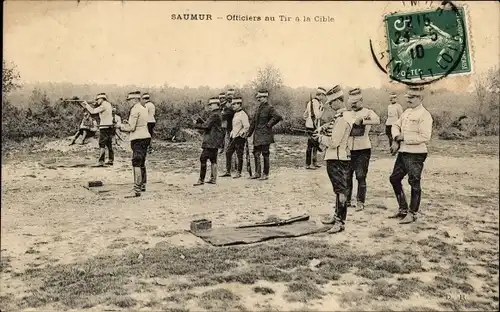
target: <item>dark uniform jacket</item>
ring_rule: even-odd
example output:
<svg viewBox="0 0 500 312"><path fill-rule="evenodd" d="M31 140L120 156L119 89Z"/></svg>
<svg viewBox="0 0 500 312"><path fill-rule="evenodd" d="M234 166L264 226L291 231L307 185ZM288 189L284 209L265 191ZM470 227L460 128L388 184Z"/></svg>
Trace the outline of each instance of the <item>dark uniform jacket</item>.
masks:
<svg viewBox="0 0 500 312"><path fill-rule="evenodd" d="M265 145L269 144L274 143L274 137L272 129L273 125L274 126L282 120L282 116L278 114L275 108L266 103L259 106L251 122L249 131L248 136L254 134L253 142L254 146Z"/></svg>
<svg viewBox="0 0 500 312"><path fill-rule="evenodd" d="M226 125L226 130L228 133L231 132L232 128L232 120L234 116L234 112L235 113L230 104L231 103L226 103L223 108L222 111L222 120L225 121Z"/></svg>
<svg viewBox="0 0 500 312"><path fill-rule="evenodd" d="M204 130L204 135L202 144L202 148L221 148L223 141L223 130L221 126L222 123L221 118L221 114L220 110L215 110L211 112L211 113L208 119L202 124L195 125L196 128Z"/></svg>

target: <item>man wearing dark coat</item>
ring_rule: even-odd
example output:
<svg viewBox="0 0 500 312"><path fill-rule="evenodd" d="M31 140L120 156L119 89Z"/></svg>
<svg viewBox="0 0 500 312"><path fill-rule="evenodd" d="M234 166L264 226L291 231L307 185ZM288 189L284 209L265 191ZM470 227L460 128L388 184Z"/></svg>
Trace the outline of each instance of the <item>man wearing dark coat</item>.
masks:
<svg viewBox="0 0 500 312"><path fill-rule="evenodd" d="M200 161L201 165L200 170L200 176L198 182L193 185L195 186L204 185L207 167L207 160L210 160L211 166L211 179L207 182L211 184L216 184L217 174L217 163L218 149L221 148L224 137L224 133L221 124L222 125L220 107L219 108L220 103L219 98L215 97L210 99L208 104L211 111L211 113L207 121L206 121L201 124L196 124L195 127L202 130L204 134L202 145L202 152L200 156Z"/></svg>
<svg viewBox="0 0 500 312"><path fill-rule="evenodd" d="M253 151L255 162L255 175L250 179L256 179L267 180L269 175L270 163L269 159L270 153L269 149L270 144L274 143L274 137L272 128L283 119L277 112L268 102L269 91L265 90L259 90L256 97L260 104L251 122L248 136L253 135L253 143L254 147ZM261 177L261 168L260 155L262 154L264 162L263 170L263 174Z"/></svg>

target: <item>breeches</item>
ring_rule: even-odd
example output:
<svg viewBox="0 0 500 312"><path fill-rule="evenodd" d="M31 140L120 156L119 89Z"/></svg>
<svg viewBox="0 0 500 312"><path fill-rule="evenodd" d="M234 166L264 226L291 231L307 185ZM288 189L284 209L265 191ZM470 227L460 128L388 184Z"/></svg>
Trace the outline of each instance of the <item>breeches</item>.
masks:
<svg viewBox="0 0 500 312"><path fill-rule="evenodd" d="M152 139L148 138L146 139L142 139L132 140L131 142L131 146L133 154L132 157L132 166L135 167L144 167L145 165L147 150L150 144L151 140Z"/></svg>
<svg viewBox="0 0 500 312"><path fill-rule="evenodd" d="M218 149L216 148L203 148L203 150L200 156L200 160L202 163L206 163L209 159L212 164L216 164L217 162L217 153Z"/></svg>

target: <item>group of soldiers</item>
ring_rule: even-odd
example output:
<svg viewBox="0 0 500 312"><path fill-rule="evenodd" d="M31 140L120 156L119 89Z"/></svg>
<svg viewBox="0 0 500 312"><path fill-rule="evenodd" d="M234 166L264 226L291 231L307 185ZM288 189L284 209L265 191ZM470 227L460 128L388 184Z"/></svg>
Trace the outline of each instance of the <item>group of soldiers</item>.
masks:
<svg viewBox="0 0 500 312"><path fill-rule="evenodd" d="M359 211L364 209L367 188L366 181L372 149L369 134L371 126L380 124L380 117L371 109L364 107L363 96L360 87L349 90L346 100L341 87L337 85L328 91L322 87L317 88L316 95L307 103L304 116L306 128L310 131L306 151L306 169L315 169L321 167L317 161L317 153L321 145L326 146L325 156L326 170L335 194L335 207L330 216L321 222L332 225L330 234L344 231L348 207L354 207ZM269 94L268 90L258 90L255 96L259 105L251 119L243 109L244 99L231 89L208 100L207 106L210 112L206 121L200 118L193 120L195 127L202 131L203 136L199 178L195 186L204 185L207 171L207 160L211 165L211 176L207 183L216 184L218 153L226 153L226 172L220 177L231 177L232 161L235 151L237 157L235 178L241 178L244 151L248 146L248 138L253 135L253 149L255 172L251 179L268 180L270 170L270 145L274 143L273 127L283 119L274 107L268 102ZM416 221L421 199L421 175L427 155L427 143L431 136L433 119L423 104L423 86L409 86L405 95L408 107L405 111L397 101L397 93L391 92L385 131L390 143L390 153L397 156L392 173L389 178L399 206L398 212L389 218L400 219L400 223L404 224ZM128 94L127 101L131 107L129 120L116 122L112 107L103 92L96 97L97 106L93 107L84 101L80 104L91 114L99 114L100 120L99 129L100 165L104 164L105 150L109 151L109 164L113 163L112 141L113 129L130 133L134 179L134 191L128 197L139 197L146 187L147 175L145 163L155 124L154 105L150 100L149 94L136 91ZM407 174L411 189L411 197L409 206L401 182ZM328 106L334 111L334 117L328 123L320 124L324 110ZM354 175L358 181L356 203L351 202ZM264 163L261 168L261 156Z"/></svg>
<svg viewBox="0 0 500 312"><path fill-rule="evenodd" d="M249 178L253 179L268 180L270 168L270 146L274 141L272 128L284 118L268 103L269 92L265 90L259 90L256 95L259 105L250 123L247 113L243 109L243 100L241 96L237 95L234 89L230 89L226 93L222 93L217 97L209 98L208 105L211 112L207 120L196 120L195 127L203 131L202 152L200 158L200 174L199 179L195 186L204 185L207 168L207 161L210 160L211 166L211 176L208 183L216 185L217 175L217 156L218 150L226 155L226 172L220 177L231 177L232 161L235 151L237 156L236 175L232 178L240 178L243 166L243 154L246 146L248 150L248 137L253 136L253 151L255 167L255 174ZM261 157L263 161L263 166L261 166Z"/></svg>
<svg viewBox="0 0 500 312"><path fill-rule="evenodd" d="M380 124L380 118L373 110L363 107L363 98L361 90L357 88L351 89L348 93L347 106L341 87L337 85L328 91L323 88L318 88L316 97L307 104L304 114L306 121L306 126L313 131L309 139L306 154L306 168L310 169L319 167L315 161L316 150L321 145L325 145L327 149L325 155L327 173L334 190L336 202L333 213L326 219L321 221L325 224L331 224L330 233L337 233L344 230L348 207L357 207L358 212L363 210L366 197L366 178L368 171L371 154L371 144L369 134L371 125ZM409 86L405 95L408 108L403 112L402 106L397 103L397 93L391 92L385 132L389 139L391 155L397 155L392 174L389 179L395 194L399 207L398 212L389 218L400 219L400 224L408 224L416 221L421 199L421 177L424 164L428 153L426 144L431 138L433 118L422 104L424 87L420 86ZM329 105L336 113L333 120L322 126L318 124L325 105ZM402 181L407 174L411 190L411 197L409 206L402 185ZM356 206L351 203L353 174L358 182Z"/></svg>

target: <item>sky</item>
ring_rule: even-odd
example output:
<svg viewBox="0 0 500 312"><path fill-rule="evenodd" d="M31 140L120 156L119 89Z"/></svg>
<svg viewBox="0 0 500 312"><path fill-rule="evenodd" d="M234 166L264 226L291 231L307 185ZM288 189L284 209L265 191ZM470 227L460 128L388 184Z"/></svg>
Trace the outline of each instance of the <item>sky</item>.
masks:
<svg viewBox="0 0 500 312"><path fill-rule="evenodd" d="M241 86L256 77L258 68L271 64L280 70L285 84L291 87L342 84L346 85L378 88L388 84L388 78L374 65L369 48L369 39L373 40L376 49L382 51L385 41L382 17L389 12L409 10L409 1L371 2L183 2L157 1L80 1L69 1L4 1L4 58L16 65L24 83L43 82L69 82L77 84L107 84L149 86L169 85L174 87L199 86L222 87L229 84ZM500 52L500 3L496 1L466 2L474 73L467 76L445 79L439 83L441 87L458 90L469 87L476 76L499 64ZM226 15L275 16L276 22L229 21ZM212 21L194 21L172 20L172 14L212 14ZM433 8L437 5L421 1L413 10ZM312 22L295 22L294 17L311 16ZM330 17L330 22L314 22L314 16ZM279 15L292 17L290 22L280 22ZM466 3L457 1L458 6Z"/></svg>

